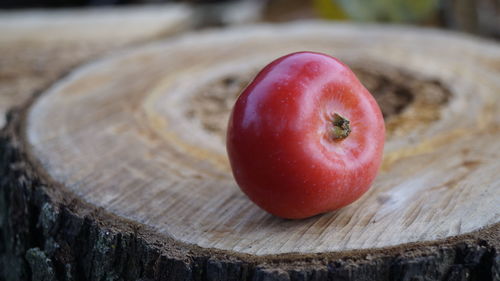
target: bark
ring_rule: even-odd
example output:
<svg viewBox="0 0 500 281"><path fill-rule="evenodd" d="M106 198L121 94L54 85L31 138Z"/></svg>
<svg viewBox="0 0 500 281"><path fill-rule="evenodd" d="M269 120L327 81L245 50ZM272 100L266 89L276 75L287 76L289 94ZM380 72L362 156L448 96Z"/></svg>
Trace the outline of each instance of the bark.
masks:
<svg viewBox="0 0 500 281"><path fill-rule="evenodd" d="M353 252L329 253L310 255L289 254L265 256L254 256L187 245L158 234L144 226L115 216L82 201L64 187L51 181L31 158L23 138L24 115L29 105L23 108L11 111L7 119L7 125L0 133L0 280L257 280L445 280L500 280L500 228L497 224L473 233L444 240L411 244L390 248Z"/></svg>

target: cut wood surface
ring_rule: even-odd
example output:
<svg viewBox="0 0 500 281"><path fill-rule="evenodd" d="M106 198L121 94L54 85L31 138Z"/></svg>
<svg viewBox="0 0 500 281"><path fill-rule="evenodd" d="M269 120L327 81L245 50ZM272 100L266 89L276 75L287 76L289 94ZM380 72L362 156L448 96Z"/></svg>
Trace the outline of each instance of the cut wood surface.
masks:
<svg viewBox="0 0 500 281"><path fill-rule="evenodd" d="M186 6L182 5L163 5L128 8L73 9L51 10L30 10L19 12L0 11L0 128L6 123L4 117L6 110L15 105L20 105L36 92L46 88L66 72L80 63L118 48L168 36L187 29L191 24L192 11Z"/></svg>
<svg viewBox="0 0 500 281"><path fill-rule="evenodd" d="M498 280L500 273L499 244L500 195L500 45L458 34L412 28L300 22L281 26L261 25L198 33L143 46L98 60L77 69L57 82L18 115L14 114L4 135L8 150L23 151L7 154L0 159L22 158L28 165L7 166L7 179L18 177L20 167L38 175L49 195L51 208L68 208L68 213L85 218L94 229L82 236L91 247L83 252L111 260L104 263L108 271L126 280L146 276L154 279L205 280L321 280L334 277L346 280L412 280L416 276L432 280ZM320 51L338 57L352 67L382 107L387 127L387 137L382 168L373 186L360 200L340 210L303 220L285 220L274 217L258 208L243 195L232 178L225 152L224 135L229 111L238 93L261 67L281 55L300 50ZM62 228L55 238L67 254L79 249ZM153 258L146 250L136 257L137 242L164 250L166 257ZM31 267L52 252L31 247ZM83 260L86 276L112 276L104 271L90 272ZM125 269L123 255L134 261L133 271ZM58 225L73 225L73 215L67 215ZM42 209L39 221L54 211ZM119 250L102 250L102 245L108 243ZM52 259L64 264L67 259L56 255Z"/></svg>
<svg viewBox="0 0 500 281"><path fill-rule="evenodd" d="M433 240L470 232L499 221L500 211L500 155L498 102L499 78L486 64L493 57L500 59L499 49L477 44L480 49L467 58L456 59L463 53L474 52L470 42L438 33L409 34L394 40L398 30L373 28L368 31L347 26L334 27L327 25L297 25L277 29L251 28L190 36L174 42L159 43L87 65L56 84L34 105L28 120L27 134L35 156L54 179L68 187L84 200L118 215L154 227L160 232L181 241L201 246L259 255L296 252L312 253L391 246L411 242ZM239 191L231 175L226 157L222 129L216 134L202 122L211 116L189 114L219 106L221 127L226 123L230 104L241 89L229 84L226 96L206 93L214 83L241 79L248 81L253 73L271 60L287 53L300 50L319 51L334 55L353 65L377 68L383 76L383 67L396 68L412 74L407 79L431 79L452 93L447 102L427 120L389 131L383 169L369 193L354 204L339 211L305 220L281 220L260 210ZM402 117L416 105L411 104L401 115L388 116L388 123ZM414 97L423 94L411 88L408 94ZM428 115L424 108L413 114ZM421 88L434 82L422 81Z"/></svg>

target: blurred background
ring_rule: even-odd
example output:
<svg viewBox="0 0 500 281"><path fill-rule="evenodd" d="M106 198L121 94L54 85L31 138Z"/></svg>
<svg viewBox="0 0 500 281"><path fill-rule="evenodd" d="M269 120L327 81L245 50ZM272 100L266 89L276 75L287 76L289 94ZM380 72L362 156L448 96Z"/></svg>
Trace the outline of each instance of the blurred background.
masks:
<svg viewBox="0 0 500 281"><path fill-rule="evenodd" d="M0 129L5 123L7 110L28 100L33 94L41 91L76 66L85 62L136 44L141 44L200 29L261 23L279 23L300 20L323 20L327 21L396 24L438 28L463 32L494 40L500 40L500 0L224 0L18 0L0 0Z"/></svg>
<svg viewBox="0 0 500 281"><path fill-rule="evenodd" d="M280 22L301 19L319 19L366 22L375 22L408 24L439 27L467 32L493 38L500 39L500 0L355 0L241 0L237 1L197 0L174 1L164 0L0 0L0 9L9 10L36 8L58 9L72 7L121 6L161 4L166 3L183 3L196 11L194 18L195 27L200 28L256 22Z"/></svg>

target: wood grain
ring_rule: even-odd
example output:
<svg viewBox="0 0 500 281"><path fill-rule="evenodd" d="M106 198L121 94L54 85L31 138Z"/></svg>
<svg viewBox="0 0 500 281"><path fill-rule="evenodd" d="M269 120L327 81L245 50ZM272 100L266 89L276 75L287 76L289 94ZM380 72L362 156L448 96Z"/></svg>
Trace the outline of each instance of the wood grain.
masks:
<svg viewBox="0 0 500 281"><path fill-rule="evenodd" d="M142 7L86 9L32 10L12 12L0 11L0 86L0 128L5 124L5 112L13 106L20 106L35 93L47 88L64 74L82 62L92 59L123 47L168 36L190 28L192 12L186 5L163 5Z"/></svg>
<svg viewBox="0 0 500 281"><path fill-rule="evenodd" d="M256 255L288 253L319 253L387 247L412 242L430 241L467 233L498 223L500 219L500 158L499 71L486 62L500 59L500 48L495 44L459 35L429 30L316 23L300 23L281 26L255 26L190 35L176 40L156 43L102 59L78 69L49 89L33 106L28 117L27 135L32 153L52 178L77 194L82 200L124 218L152 227L159 233L189 244ZM237 77L237 81L248 81L255 71L277 56L300 50L319 51L334 55L356 68L367 68L369 73L407 73L408 83L419 85L441 85L451 95L444 101L419 105L421 91L412 91L413 101L400 112L387 116L389 131L382 170L370 191L357 202L339 211L299 221L277 219L257 208L238 189L230 174L221 130L210 129L202 119L206 114L200 112L220 111L220 117L213 124L225 124L231 104L223 99L211 109L202 110L215 104L201 98L210 85L226 83L228 77ZM234 100L239 85L222 91Z"/></svg>

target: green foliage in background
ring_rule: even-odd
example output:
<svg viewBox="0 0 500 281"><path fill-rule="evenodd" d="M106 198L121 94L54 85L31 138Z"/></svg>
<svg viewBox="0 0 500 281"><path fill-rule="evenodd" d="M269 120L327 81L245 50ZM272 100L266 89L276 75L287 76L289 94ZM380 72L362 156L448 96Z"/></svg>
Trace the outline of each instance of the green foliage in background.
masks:
<svg viewBox="0 0 500 281"><path fill-rule="evenodd" d="M351 19L359 21L403 22L420 22L425 21L433 17L437 11L439 6L439 0L314 0L315 7L321 17L332 19Z"/></svg>

